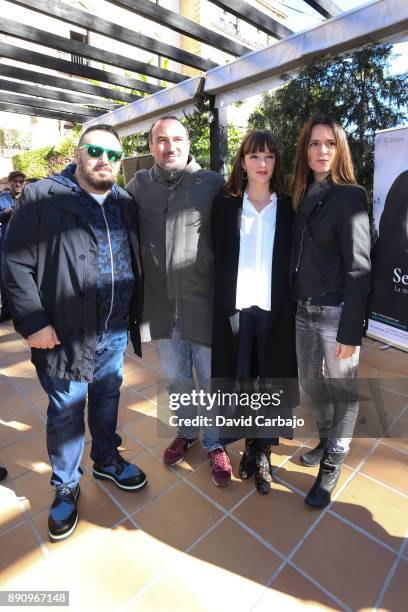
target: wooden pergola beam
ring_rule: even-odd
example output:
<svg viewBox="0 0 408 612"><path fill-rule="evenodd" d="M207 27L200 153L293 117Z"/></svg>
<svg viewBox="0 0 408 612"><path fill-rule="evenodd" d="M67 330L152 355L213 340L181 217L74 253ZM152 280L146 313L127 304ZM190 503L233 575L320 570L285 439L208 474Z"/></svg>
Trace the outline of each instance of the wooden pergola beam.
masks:
<svg viewBox="0 0 408 612"><path fill-rule="evenodd" d="M102 110L114 109L118 105L112 104L108 107L104 104L102 100L98 103L100 101L77 93L75 94L46 87L42 87L29 83L23 83L0 78L0 90L3 90L21 94L45 98L51 100L65 102L73 104L81 104L100 109L97 114L101 114Z"/></svg>
<svg viewBox="0 0 408 612"><path fill-rule="evenodd" d="M108 21L99 17L72 7L57 0L13 0L14 3L42 14L87 30L130 45L135 46L150 52L170 59L174 61L203 71L207 71L217 66L215 62L182 50L174 46L162 42L157 39L141 34L130 29Z"/></svg>
<svg viewBox="0 0 408 612"><path fill-rule="evenodd" d="M90 118L84 115L67 113L50 110L36 108L26 105L19 105L8 102L0 102L0 111L20 114L37 117L41 117L71 122L74 123L83 123Z"/></svg>
<svg viewBox="0 0 408 612"><path fill-rule="evenodd" d="M341 8L334 2L331 0L305 0L303 1L325 18L330 18L339 14L343 12Z"/></svg>
<svg viewBox="0 0 408 612"><path fill-rule="evenodd" d="M121 55L95 47L80 41L74 40L10 20L2 17L0 21L0 33L1 33L57 50L63 51L106 64L167 81L177 83L189 78L187 76L149 64L125 57Z"/></svg>
<svg viewBox="0 0 408 612"><path fill-rule="evenodd" d="M22 95L12 93L0 90L0 102L9 102L13 104L18 104L41 109L45 109L60 112L80 115L88 118L100 116L102 112L94 108L83 107L63 102Z"/></svg>
<svg viewBox="0 0 408 612"><path fill-rule="evenodd" d="M117 0L106 0L109 2L155 22L181 34L192 38L230 54L236 56L240 56L248 53L251 49L237 42L217 33L210 29L200 25L176 13L154 3L149 0Z"/></svg>
<svg viewBox="0 0 408 612"><path fill-rule="evenodd" d="M86 81L82 80L76 80L62 77L52 74L35 71L0 63L0 75L22 80L30 82L35 84L48 85L54 88L66 89L75 92L85 93L94 96L98 96L111 99L116 98L121 101L126 102L134 102L141 98L141 96L137 96L122 90L118 91L103 87L93 85ZM116 103L105 100L95 99L95 105L108 110L112 110L118 107Z"/></svg>
<svg viewBox="0 0 408 612"><path fill-rule="evenodd" d="M278 39L281 39L292 34L294 32L279 22L258 9L252 6L248 2L241 0L210 0L211 3L228 12L242 20L252 25L258 29Z"/></svg>
<svg viewBox="0 0 408 612"><path fill-rule="evenodd" d="M164 88L148 83L133 79L129 79L121 75L99 69L84 66L65 60L59 59L49 55L21 48L5 43L0 43L0 56L26 63L39 66L68 74L112 84L131 89L152 93L162 90ZM114 97L114 92L111 93Z"/></svg>

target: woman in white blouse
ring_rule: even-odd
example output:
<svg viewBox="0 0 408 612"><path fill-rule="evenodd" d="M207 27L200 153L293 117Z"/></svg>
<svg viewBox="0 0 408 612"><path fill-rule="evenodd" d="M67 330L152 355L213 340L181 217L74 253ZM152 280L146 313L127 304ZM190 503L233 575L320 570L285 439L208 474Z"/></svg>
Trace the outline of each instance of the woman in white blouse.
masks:
<svg viewBox="0 0 408 612"><path fill-rule="evenodd" d="M225 389L234 389L240 380L240 390L248 389L254 398L255 389L262 392L268 389L261 383L267 379L291 379L292 385L288 382L280 410L297 405L298 397L294 326L294 311L289 289L289 269L293 215L291 198L284 193L279 151L272 133L264 130L252 130L244 139L235 158L230 177L214 202L212 221L215 273L215 288L212 363L212 377ZM248 478L255 473L256 488L260 494L268 494L272 486L270 456L271 445L279 444L279 431L275 428L253 427L237 433L238 429L224 429L225 443L241 437L247 438L239 470L241 478ZM252 418L244 422L253 424L262 411L249 408L244 416ZM276 417L279 413L279 406L262 407L263 412ZM291 437L291 432L286 430L285 437Z"/></svg>

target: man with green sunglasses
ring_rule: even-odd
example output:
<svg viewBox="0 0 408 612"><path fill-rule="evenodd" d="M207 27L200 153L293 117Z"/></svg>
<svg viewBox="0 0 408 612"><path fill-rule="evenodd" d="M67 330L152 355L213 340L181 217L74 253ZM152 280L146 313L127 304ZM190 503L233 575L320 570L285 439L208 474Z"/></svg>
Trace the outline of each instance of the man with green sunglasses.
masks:
<svg viewBox="0 0 408 612"><path fill-rule="evenodd" d="M102 158L105 152L109 162L117 163L121 161L124 156L124 152L121 150L116 150L108 148L103 147L98 145L88 143L83 145L78 149L85 149L89 157L96 159Z"/></svg>
<svg viewBox="0 0 408 612"><path fill-rule="evenodd" d="M77 502L82 471L80 466L85 442L84 409L88 398L88 422L92 440L93 477L111 481L122 490L130 492L140 490L147 482L146 475L135 465L124 460L118 450L122 440L116 432L120 389L123 373L123 359L127 346L129 333L136 353L141 355L139 327L141 284L141 264L131 196L116 184L123 153L119 137L113 128L107 125L97 125L89 128L82 134L72 163L60 174L30 185L23 194L21 204L12 216L4 245L4 276L10 301L10 308L15 328L27 341L32 350L32 358L40 382L49 397L47 420L47 444L52 470L51 483L57 490L48 518L49 535L52 540L63 540L74 531L78 519Z"/></svg>

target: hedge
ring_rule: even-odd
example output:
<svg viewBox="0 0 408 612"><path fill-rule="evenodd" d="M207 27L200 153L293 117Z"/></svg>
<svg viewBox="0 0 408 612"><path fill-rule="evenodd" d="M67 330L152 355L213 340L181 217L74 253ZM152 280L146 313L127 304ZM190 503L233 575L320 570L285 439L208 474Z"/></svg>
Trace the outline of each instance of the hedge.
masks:
<svg viewBox="0 0 408 612"><path fill-rule="evenodd" d="M20 170L25 173L28 177L43 178L62 171L66 165L72 161L74 152L77 142L77 138L68 137L64 139L56 147L50 146L44 147L34 150L21 153L16 155L12 158L14 170Z"/></svg>

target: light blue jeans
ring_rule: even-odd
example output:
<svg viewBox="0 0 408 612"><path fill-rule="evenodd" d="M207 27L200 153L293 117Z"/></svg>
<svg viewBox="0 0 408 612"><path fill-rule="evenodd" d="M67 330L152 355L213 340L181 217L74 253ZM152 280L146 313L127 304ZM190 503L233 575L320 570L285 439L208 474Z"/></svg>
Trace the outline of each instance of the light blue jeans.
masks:
<svg viewBox="0 0 408 612"><path fill-rule="evenodd" d="M359 357L359 346L350 358L339 360L335 358L337 333L342 310L342 306L298 305L296 317L296 345L302 400L314 406L320 437L328 437L327 447L330 452L348 452L359 409L357 378L357 369Z"/></svg>
<svg viewBox="0 0 408 612"><path fill-rule="evenodd" d="M180 323L177 319L173 325L172 337L168 339L161 339L156 341L156 347L162 371L167 380L167 389L169 393L190 393L194 390L202 390L209 394L211 390L211 349L193 342L182 339L180 333ZM199 428L184 426L182 419L190 418L206 412L203 405L204 411L192 404L181 406L177 411L177 415L180 419L181 423L178 428L178 435L191 439L201 434L202 445L209 452L221 447L217 428L211 426Z"/></svg>

